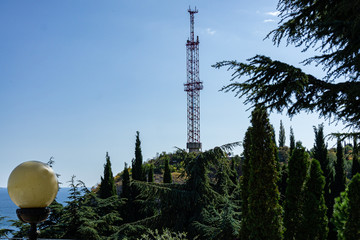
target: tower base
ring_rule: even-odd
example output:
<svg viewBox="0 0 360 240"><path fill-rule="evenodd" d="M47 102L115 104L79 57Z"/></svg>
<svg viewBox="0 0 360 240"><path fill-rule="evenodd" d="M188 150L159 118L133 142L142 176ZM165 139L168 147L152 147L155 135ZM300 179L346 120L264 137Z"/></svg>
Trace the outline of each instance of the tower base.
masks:
<svg viewBox="0 0 360 240"><path fill-rule="evenodd" d="M189 152L200 152L201 148L202 148L202 144L197 142L188 142L187 145L187 149L189 149Z"/></svg>

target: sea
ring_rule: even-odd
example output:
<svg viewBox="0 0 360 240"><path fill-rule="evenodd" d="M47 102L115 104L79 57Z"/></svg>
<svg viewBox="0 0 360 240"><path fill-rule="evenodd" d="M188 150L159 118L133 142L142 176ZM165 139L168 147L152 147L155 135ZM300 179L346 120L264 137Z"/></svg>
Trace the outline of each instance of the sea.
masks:
<svg viewBox="0 0 360 240"><path fill-rule="evenodd" d="M4 229L4 228L17 230L15 228L11 226L11 222L8 221L11 220L18 220L16 213L17 206L13 203L8 194L7 188L0 188L0 217L4 217L6 219L3 219L0 223L0 229ZM65 206L66 205L66 201L68 201L69 192L70 188L60 188L56 198L57 201Z"/></svg>

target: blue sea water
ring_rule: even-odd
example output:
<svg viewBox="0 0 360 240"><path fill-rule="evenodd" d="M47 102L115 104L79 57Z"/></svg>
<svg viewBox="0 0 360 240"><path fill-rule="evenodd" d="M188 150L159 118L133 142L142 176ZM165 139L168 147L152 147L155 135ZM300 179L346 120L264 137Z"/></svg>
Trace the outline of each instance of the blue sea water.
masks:
<svg viewBox="0 0 360 240"><path fill-rule="evenodd" d="M16 209L18 208L11 200L8 194L7 189L8 188L0 188L0 217L5 217L5 219L1 221L0 222L0 228L2 228L15 229L9 225L12 223L7 221L9 220L17 220ZM69 192L69 188L60 188L60 189L57 195L56 200L60 203L64 205L66 205L65 201L69 200L68 199Z"/></svg>

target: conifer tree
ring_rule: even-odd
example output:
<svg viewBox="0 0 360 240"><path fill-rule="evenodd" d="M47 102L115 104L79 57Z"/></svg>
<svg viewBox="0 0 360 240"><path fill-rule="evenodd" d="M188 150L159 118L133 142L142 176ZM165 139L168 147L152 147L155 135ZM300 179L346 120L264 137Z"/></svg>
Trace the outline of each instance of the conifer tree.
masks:
<svg viewBox="0 0 360 240"><path fill-rule="evenodd" d="M356 175L356 173L360 173L360 165L358 159L358 152L359 154L358 147L357 138L355 135L353 138L354 142L353 147L353 157L352 172L351 170L352 176Z"/></svg>
<svg viewBox="0 0 360 240"><path fill-rule="evenodd" d="M149 170L148 173L147 181L150 182L154 182L154 168L153 164L150 164Z"/></svg>
<svg viewBox="0 0 360 240"><path fill-rule="evenodd" d="M346 178L344 166L344 160L342 143L340 139L338 139L337 142L337 153L336 151L337 160L335 166L335 179L333 185L332 183L331 193L333 198L339 197L341 192L343 192L345 190L346 182Z"/></svg>
<svg viewBox="0 0 360 240"><path fill-rule="evenodd" d="M308 159L309 157L304 148L299 141L296 147L294 150L289 162L288 167L289 174L287 187L286 190L284 210L284 229L285 227L284 238L286 240L290 240L297 239L297 235L300 230L299 227L301 222L302 210L303 193L304 183L306 179L308 164Z"/></svg>
<svg viewBox="0 0 360 240"><path fill-rule="evenodd" d="M293 151L295 147L295 139L293 131L293 129L294 128L290 127L290 156L291 156Z"/></svg>
<svg viewBox="0 0 360 240"><path fill-rule="evenodd" d="M325 202L326 206L328 210L327 215L329 220L331 217L333 212L334 198L332 198L330 191L330 187L332 183L333 179L333 172L330 165L329 160L327 156L327 144L325 143L325 139L323 131L323 124L319 124L318 128L314 127L315 137L314 151L313 154L314 159L318 160L321 166L322 171L325 178L324 194Z"/></svg>
<svg viewBox="0 0 360 240"><path fill-rule="evenodd" d="M249 230L250 229L249 224L249 210L248 206L249 190L250 167L251 145L251 127L249 127L246 132L245 135L243 142L243 152L244 160L242 166L242 175L240 179L241 197L242 201L241 208L242 217L241 215L241 221L240 236L241 240L248 240L250 235Z"/></svg>
<svg viewBox="0 0 360 240"><path fill-rule="evenodd" d="M132 179L135 180L141 181L145 181L146 178L145 177L143 166L143 160L141 148L141 143L139 133L139 131L136 132L135 152L135 158L132 163Z"/></svg>
<svg viewBox="0 0 360 240"><path fill-rule="evenodd" d="M114 179L111 167L110 157L108 154L108 152L106 152L106 163L104 166L104 177L101 177L101 182L99 192L99 197L104 199L110 197L114 195L116 195L116 189L114 181Z"/></svg>
<svg viewBox="0 0 360 240"><path fill-rule="evenodd" d="M280 120L280 124L279 137L279 147L284 147L285 145L286 138L285 135L285 130L282 123L282 120Z"/></svg>
<svg viewBox="0 0 360 240"><path fill-rule="evenodd" d="M131 199L130 198L131 191L130 184L130 178L127 163L125 163L125 164L122 177L122 187L121 198Z"/></svg>
<svg viewBox="0 0 360 240"><path fill-rule="evenodd" d="M257 107L253 110L251 122L252 124L251 136L250 165L249 194L248 200L249 216L249 239L257 239L278 240L282 239L282 231L281 208L278 202L279 200L279 193L277 187L278 176L277 169L277 163L275 159L275 150L276 146L273 137L274 132L272 127L269 122L268 116L266 110L262 107Z"/></svg>
<svg viewBox="0 0 360 240"><path fill-rule="evenodd" d="M169 163L169 159L167 158L166 157L164 165L164 169L163 182L166 183L172 183L172 177L170 168Z"/></svg>
<svg viewBox="0 0 360 240"><path fill-rule="evenodd" d="M297 235L297 240L326 240L328 232L328 222L326 214L327 210L325 203L324 196L324 192L325 180L318 160L313 159L311 163L309 175L305 185L304 194L305 192L303 207L303 217L301 223L300 229Z"/></svg>
<svg viewBox="0 0 360 240"><path fill-rule="evenodd" d="M347 220L345 224L344 234L345 238L345 240L351 240L360 239L360 185L360 175L358 172L352 179L350 183L349 182L348 191L349 215Z"/></svg>

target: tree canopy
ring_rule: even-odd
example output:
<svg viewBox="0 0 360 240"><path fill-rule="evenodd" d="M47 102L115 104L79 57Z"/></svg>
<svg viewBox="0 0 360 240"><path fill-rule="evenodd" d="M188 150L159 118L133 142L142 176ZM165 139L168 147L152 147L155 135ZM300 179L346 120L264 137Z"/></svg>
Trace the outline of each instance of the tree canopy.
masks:
<svg viewBox="0 0 360 240"><path fill-rule="evenodd" d="M297 0L293 1L287 0L280 0L278 6L281 20L278 27L269 34L274 44L278 45L284 40L289 44L293 44L298 47L303 47L303 52L314 46L319 54L304 60L303 64L309 64L313 62L322 65L327 76L321 80L302 71L301 69L283 62L272 60L269 56L257 55L249 59L247 64L234 61L225 61L214 64L215 68L227 66L229 70L234 70L231 81L242 77L248 78L241 82L234 82L221 89L225 91L234 91L238 97L246 96L245 103L250 103L254 105L261 104L272 110L281 112L287 108L288 115L292 116L302 111L310 112L317 111L321 116L338 121L343 121L347 126L360 128L360 106L358 102L360 98L360 41L358 35L360 27L360 19L358 15L360 8L359 0Z"/></svg>

